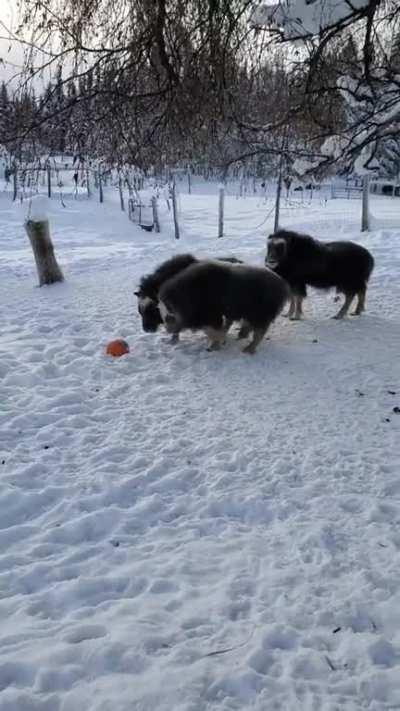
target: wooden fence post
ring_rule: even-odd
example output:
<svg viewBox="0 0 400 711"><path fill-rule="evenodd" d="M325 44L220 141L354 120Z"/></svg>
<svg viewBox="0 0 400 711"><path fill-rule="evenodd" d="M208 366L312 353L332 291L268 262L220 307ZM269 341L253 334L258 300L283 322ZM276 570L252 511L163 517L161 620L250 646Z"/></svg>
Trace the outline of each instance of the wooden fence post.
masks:
<svg viewBox="0 0 400 711"><path fill-rule="evenodd" d="M13 201L16 201L17 197L18 189L18 170L16 164L14 164L13 177Z"/></svg>
<svg viewBox="0 0 400 711"><path fill-rule="evenodd" d="M218 226L218 238L223 238L224 218L224 187L220 187L219 190L219 203Z"/></svg>
<svg viewBox="0 0 400 711"><path fill-rule="evenodd" d="M47 167L47 184L48 194L48 198L51 198L52 193L51 184L51 168L49 164Z"/></svg>
<svg viewBox="0 0 400 711"><path fill-rule="evenodd" d="M104 203L103 185L102 181L102 177L100 169L98 171L98 175L99 195L99 199L100 203Z"/></svg>
<svg viewBox="0 0 400 711"><path fill-rule="evenodd" d="M155 228L155 232L158 233L160 232L160 226L159 222L157 204L157 200L155 196L153 196L151 200L153 213L153 220Z"/></svg>
<svg viewBox="0 0 400 711"><path fill-rule="evenodd" d="M119 175L119 190L121 209L123 211L125 211L124 199L122 185L122 178L120 174Z"/></svg>
<svg viewBox="0 0 400 711"><path fill-rule="evenodd" d="M178 239L180 238L180 232L179 230L178 215L176 197L176 187L175 178L173 181L172 194L173 214L174 222L175 234L175 238Z"/></svg>
<svg viewBox="0 0 400 711"><path fill-rule="evenodd" d="M275 206L274 232L274 233L278 231L279 226L280 210L280 204L282 184L283 161L284 157L283 151L282 151L280 159L278 178Z"/></svg>
<svg viewBox="0 0 400 711"><path fill-rule="evenodd" d="M369 182L370 178L368 174L363 177L362 203L362 209L361 232L369 231Z"/></svg>

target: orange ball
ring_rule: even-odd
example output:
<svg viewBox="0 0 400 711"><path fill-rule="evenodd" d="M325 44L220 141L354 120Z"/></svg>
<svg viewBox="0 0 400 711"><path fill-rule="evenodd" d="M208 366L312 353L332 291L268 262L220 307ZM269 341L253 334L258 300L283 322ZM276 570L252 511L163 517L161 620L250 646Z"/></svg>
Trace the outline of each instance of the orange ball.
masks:
<svg viewBox="0 0 400 711"><path fill-rule="evenodd" d="M115 357L119 357L125 354L129 353L129 346L127 342L122 339L117 339L108 343L106 349L106 354Z"/></svg>

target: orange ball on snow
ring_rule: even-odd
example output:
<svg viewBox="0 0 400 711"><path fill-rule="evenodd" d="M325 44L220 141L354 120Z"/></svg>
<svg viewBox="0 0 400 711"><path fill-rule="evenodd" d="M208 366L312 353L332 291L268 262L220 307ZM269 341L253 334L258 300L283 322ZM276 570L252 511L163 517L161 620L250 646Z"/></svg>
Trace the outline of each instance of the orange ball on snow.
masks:
<svg viewBox="0 0 400 711"><path fill-rule="evenodd" d="M118 357L123 355L129 353L129 345L125 340L121 339L117 339L108 343L106 349L106 354L111 356Z"/></svg>

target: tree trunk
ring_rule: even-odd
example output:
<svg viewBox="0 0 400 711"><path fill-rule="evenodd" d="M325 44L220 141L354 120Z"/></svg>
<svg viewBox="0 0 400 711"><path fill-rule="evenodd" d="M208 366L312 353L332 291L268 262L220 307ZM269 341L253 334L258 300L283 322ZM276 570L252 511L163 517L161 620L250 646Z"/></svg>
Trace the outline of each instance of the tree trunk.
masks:
<svg viewBox="0 0 400 711"><path fill-rule="evenodd" d="M33 250L39 278L39 286L65 280L61 271L57 263L53 247L50 236L49 223L47 219L38 221L28 220L25 224L25 228Z"/></svg>

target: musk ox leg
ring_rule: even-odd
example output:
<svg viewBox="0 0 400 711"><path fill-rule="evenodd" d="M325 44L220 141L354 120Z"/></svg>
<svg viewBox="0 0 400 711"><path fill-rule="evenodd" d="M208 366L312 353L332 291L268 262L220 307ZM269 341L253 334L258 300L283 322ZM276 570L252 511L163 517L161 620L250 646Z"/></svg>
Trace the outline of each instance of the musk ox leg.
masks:
<svg viewBox="0 0 400 711"><path fill-rule="evenodd" d="M225 318L223 328L226 333L228 332L231 327L233 323L233 321L234 320Z"/></svg>
<svg viewBox="0 0 400 711"><path fill-rule="evenodd" d="M262 328L257 328L253 330L253 337L249 344L243 349L242 353L253 354L256 352L257 347L264 337L268 329L269 323L266 327Z"/></svg>
<svg viewBox="0 0 400 711"><path fill-rule="evenodd" d="M345 300L343 305L337 314L331 318L338 320L341 319L346 315L353 300L354 296L354 294L346 294L345 296Z"/></svg>
<svg viewBox="0 0 400 711"><path fill-rule="evenodd" d="M225 329L221 329L221 330L210 327L204 328L204 330L209 340L207 350L210 351L220 350L221 346L225 343L226 332Z"/></svg>
<svg viewBox="0 0 400 711"><path fill-rule="evenodd" d="M233 321L232 319L228 319L224 317L223 328L223 329L225 336L223 341L222 344L225 344L226 342L226 336L230 329L233 323Z"/></svg>
<svg viewBox="0 0 400 711"><path fill-rule="evenodd" d="M174 332L171 338L170 343L174 345L178 343L179 341L179 332L175 333Z"/></svg>
<svg viewBox="0 0 400 711"><path fill-rule="evenodd" d="M303 300L303 296L301 295L295 294L294 299L295 306L294 310L294 314L289 316L290 320L300 320L303 316L302 304Z"/></svg>
<svg viewBox="0 0 400 711"><path fill-rule="evenodd" d="M289 309L287 313L283 314L282 315L286 318L292 319L294 315L295 309L295 299L293 295L294 294L290 294L290 300Z"/></svg>
<svg viewBox="0 0 400 711"><path fill-rule="evenodd" d="M240 340L248 338L250 334L252 329L249 323L248 322L243 320L241 324L240 330L239 330L237 338Z"/></svg>
<svg viewBox="0 0 400 711"><path fill-rule="evenodd" d="M358 292L357 295L358 300L356 308L354 312L352 312L352 315L360 315L364 312L365 308L365 307L366 288L364 288Z"/></svg>

